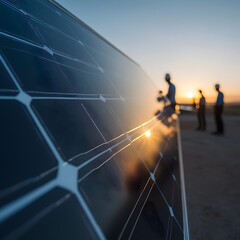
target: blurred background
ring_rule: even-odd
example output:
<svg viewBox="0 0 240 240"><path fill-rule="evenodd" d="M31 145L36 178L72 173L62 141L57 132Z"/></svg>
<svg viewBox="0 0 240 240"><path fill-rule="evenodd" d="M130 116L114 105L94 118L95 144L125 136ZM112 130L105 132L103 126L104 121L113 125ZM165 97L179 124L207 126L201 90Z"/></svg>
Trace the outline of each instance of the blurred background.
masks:
<svg viewBox="0 0 240 240"><path fill-rule="evenodd" d="M177 98L178 102L185 103L191 102L193 97L197 97L197 90L202 89L208 103L214 102L216 95L214 88L214 83L219 83L224 91L226 103L235 103L240 101L240 95L239 91L240 87L240 47L239 43L240 35L240 2L236 0L224 1L226 0L209 0L195 1L187 0L179 1L175 0L171 1L163 0L133 0L129 1L107 0L102 1L94 0L56 0L114 45L134 59L140 64L158 86L165 91L167 87L163 80L164 72L170 72L177 89Z"/></svg>

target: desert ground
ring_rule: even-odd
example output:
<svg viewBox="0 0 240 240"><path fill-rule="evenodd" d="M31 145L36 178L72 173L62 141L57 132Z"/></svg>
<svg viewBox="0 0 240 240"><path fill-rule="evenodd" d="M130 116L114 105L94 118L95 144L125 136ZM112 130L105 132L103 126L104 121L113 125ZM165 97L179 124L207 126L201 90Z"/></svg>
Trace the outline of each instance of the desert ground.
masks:
<svg viewBox="0 0 240 240"><path fill-rule="evenodd" d="M240 239L240 115L226 115L223 117L225 126L225 136L215 136L210 133L215 130L215 123L212 114L208 112L207 121L207 130L204 132L196 131L197 121L195 114L184 114L180 115L180 123L182 144L184 167L186 191L190 236L190 240L236 240Z"/></svg>

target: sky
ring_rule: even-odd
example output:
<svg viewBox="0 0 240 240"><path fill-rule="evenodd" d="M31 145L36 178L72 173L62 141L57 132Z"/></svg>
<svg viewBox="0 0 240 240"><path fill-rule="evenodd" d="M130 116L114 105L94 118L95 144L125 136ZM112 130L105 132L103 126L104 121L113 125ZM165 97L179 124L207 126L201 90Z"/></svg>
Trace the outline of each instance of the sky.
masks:
<svg viewBox="0 0 240 240"><path fill-rule="evenodd" d="M240 0L121 0L56 0L62 5L118 48L139 63L151 78L163 91L167 92L167 86L164 80L164 76L166 72L171 74L173 83L177 86L177 101L192 101L188 98L194 95L198 96L197 90L201 88L209 103L215 100L217 92L214 89L214 84L219 83L225 96L225 102L240 102Z"/></svg>

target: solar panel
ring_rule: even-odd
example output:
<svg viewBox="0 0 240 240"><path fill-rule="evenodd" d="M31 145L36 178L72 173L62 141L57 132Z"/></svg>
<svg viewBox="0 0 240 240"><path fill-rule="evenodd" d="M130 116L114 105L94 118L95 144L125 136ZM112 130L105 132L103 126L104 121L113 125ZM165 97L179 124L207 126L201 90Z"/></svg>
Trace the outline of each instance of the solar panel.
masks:
<svg viewBox="0 0 240 240"><path fill-rule="evenodd" d="M0 133L0 157L1 161L0 176L0 239L184 239L188 239L186 208L182 167L177 119L175 115L158 118L155 114L159 107L156 98L157 88L138 64L56 3L45 0L28 1L0 0Z"/></svg>

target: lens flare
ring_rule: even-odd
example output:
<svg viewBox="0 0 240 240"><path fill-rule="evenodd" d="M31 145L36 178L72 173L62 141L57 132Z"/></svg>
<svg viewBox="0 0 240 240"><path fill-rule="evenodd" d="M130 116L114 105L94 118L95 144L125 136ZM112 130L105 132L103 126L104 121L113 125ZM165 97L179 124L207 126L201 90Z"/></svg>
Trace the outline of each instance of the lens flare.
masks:
<svg viewBox="0 0 240 240"><path fill-rule="evenodd" d="M180 106L178 105L176 105L175 108L176 111L179 111L180 110Z"/></svg>
<svg viewBox="0 0 240 240"><path fill-rule="evenodd" d="M151 135L151 133L148 129L145 133L145 135L148 139Z"/></svg>

